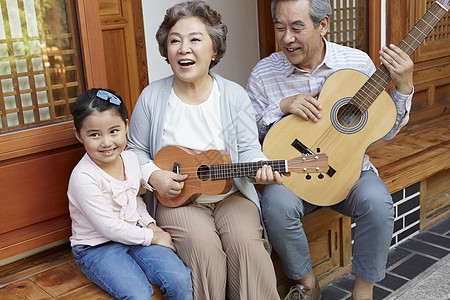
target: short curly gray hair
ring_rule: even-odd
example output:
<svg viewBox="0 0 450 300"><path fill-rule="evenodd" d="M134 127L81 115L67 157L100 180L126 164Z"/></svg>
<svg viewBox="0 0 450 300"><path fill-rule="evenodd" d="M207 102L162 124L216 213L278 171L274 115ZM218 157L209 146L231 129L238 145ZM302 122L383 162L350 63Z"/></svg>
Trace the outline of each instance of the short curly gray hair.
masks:
<svg viewBox="0 0 450 300"><path fill-rule="evenodd" d="M207 4L203 1L188 1L179 3L166 10L166 14L156 34L156 38L159 46L159 51L162 56L165 57L168 63L167 45L167 41L170 30L179 20L185 17L197 17L205 24L207 31L212 40L213 48L217 53L214 60L211 61L209 68L210 69L216 65L224 55L226 51L226 39L227 29L226 25L221 22L221 15Z"/></svg>
<svg viewBox="0 0 450 300"><path fill-rule="evenodd" d="M310 0L310 5L309 14L313 23L315 28L317 28L325 17L326 16L331 17L332 13L332 10L331 5L329 0ZM297 1L295 0L272 0L271 5L272 18L275 20L276 10L277 5L279 2L288 1Z"/></svg>

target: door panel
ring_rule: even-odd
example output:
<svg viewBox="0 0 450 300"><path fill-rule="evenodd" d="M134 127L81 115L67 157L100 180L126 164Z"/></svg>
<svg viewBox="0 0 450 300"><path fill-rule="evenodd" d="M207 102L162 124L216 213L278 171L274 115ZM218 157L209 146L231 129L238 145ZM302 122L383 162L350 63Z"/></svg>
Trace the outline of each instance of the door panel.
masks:
<svg viewBox="0 0 450 300"><path fill-rule="evenodd" d="M117 92L124 100L128 109L130 114L143 88L148 85L148 76L147 63L145 53L145 46L141 2L138 0L99 0L103 41L108 81L108 86Z"/></svg>

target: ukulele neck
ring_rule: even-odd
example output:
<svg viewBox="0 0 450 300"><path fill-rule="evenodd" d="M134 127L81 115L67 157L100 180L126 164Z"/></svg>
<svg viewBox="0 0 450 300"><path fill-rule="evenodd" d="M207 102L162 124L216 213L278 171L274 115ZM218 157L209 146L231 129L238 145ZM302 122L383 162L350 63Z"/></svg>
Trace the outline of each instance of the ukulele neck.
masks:
<svg viewBox="0 0 450 300"><path fill-rule="evenodd" d="M263 161L242 163L224 164L211 166L211 180L217 180L233 178L246 177L254 177L259 169L264 165L272 166L273 171L277 171L280 173L284 173L288 172L288 165L286 160L275 160L271 161Z"/></svg>

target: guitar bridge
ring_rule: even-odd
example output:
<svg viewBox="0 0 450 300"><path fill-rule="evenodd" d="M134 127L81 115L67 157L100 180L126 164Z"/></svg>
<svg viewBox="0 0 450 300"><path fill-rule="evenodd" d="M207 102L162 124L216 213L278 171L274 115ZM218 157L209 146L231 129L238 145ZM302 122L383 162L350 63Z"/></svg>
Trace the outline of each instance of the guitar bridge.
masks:
<svg viewBox="0 0 450 300"><path fill-rule="evenodd" d="M312 151L301 142L297 139L296 139L290 144L301 153L304 155L312 155L315 153Z"/></svg>

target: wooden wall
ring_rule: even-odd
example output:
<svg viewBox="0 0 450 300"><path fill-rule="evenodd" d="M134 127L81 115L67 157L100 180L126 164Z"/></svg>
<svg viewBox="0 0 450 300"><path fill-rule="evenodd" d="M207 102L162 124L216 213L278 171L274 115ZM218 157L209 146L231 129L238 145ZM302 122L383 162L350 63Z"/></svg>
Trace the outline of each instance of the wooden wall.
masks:
<svg viewBox="0 0 450 300"><path fill-rule="evenodd" d="M412 56L414 64L414 86L415 90L409 122L405 127L405 131L412 133L416 130L420 130L428 123L439 118L444 121L449 120L450 100L450 15L448 12ZM422 230L430 226L448 215L449 185L450 171L446 169L421 181L420 196L420 222ZM399 0L394 3L387 1L387 42L397 44L426 12L435 0L416 0L412 1L404 0ZM443 138L449 141L449 136L444 134ZM440 158L436 156L437 164Z"/></svg>
<svg viewBox="0 0 450 300"><path fill-rule="evenodd" d="M69 176L72 169L83 154L83 149L73 135L72 122L68 121L0 135L0 180L1 184L0 203L0 260L61 240L70 236L70 220L66 193ZM76 0L79 25L80 41L83 57L86 87L92 87L96 85L106 85L106 81L102 48L102 43L98 38L100 31L100 22L98 22L98 3L87 0Z"/></svg>
<svg viewBox="0 0 450 300"><path fill-rule="evenodd" d="M414 64L414 82L415 92L412 107L412 112L406 130L410 127L433 119L444 115L448 115L450 110L450 50L450 32L448 29L450 25L450 17L448 12L429 36L416 51L412 56ZM387 43L392 43L397 44L406 36L409 31L424 14L434 1L411 0L400 0L393 2L387 0Z"/></svg>
<svg viewBox="0 0 450 300"><path fill-rule="evenodd" d="M43 152L21 158L4 161L0 162L0 181L2 185L1 191L3 195L8 195L8 199L3 199L0 211L0 259L8 257L69 237L71 233L66 192L68 179L70 172L85 151L78 144ZM56 183L62 185L57 188Z"/></svg>
<svg viewBox="0 0 450 300"><path fill-rule="evenodd" d="M72 170L84 153L84 149L75 138L72 131L72 121L0 135L0 181L1 185L0 202L0 260L70 237L71 233L66 192L69 177ZM141 91L148 83L142 14L140 0L76 0L86 85L87 88L98 87L108 87L117 91L124 99L130 114Z"/></svg>

